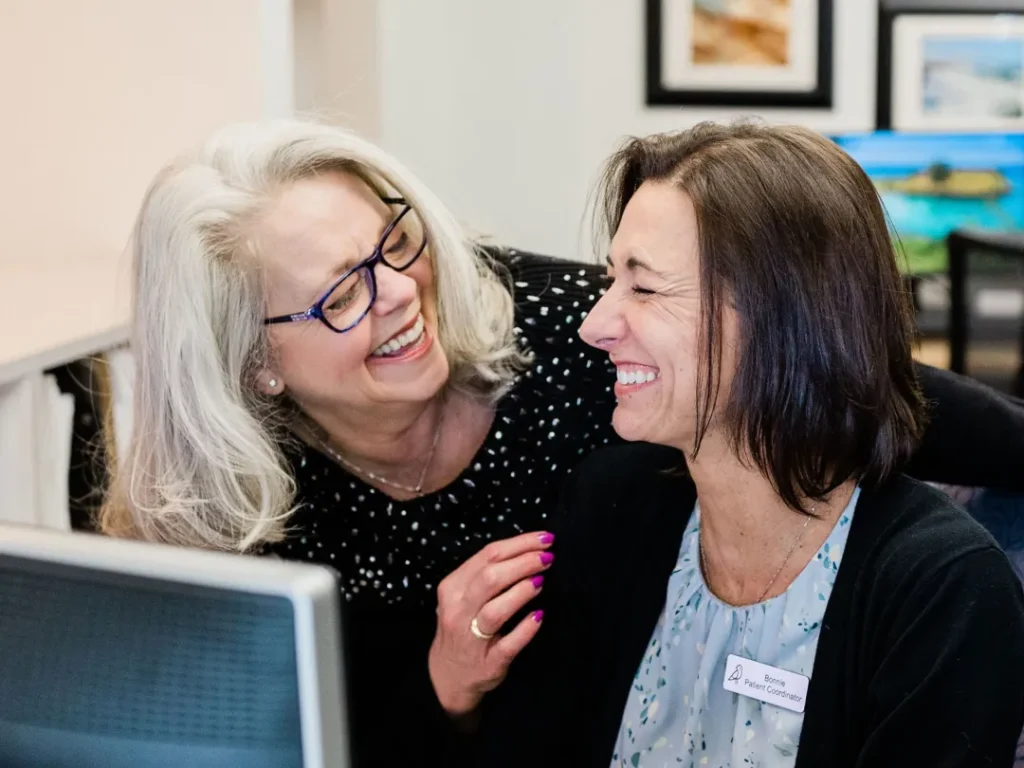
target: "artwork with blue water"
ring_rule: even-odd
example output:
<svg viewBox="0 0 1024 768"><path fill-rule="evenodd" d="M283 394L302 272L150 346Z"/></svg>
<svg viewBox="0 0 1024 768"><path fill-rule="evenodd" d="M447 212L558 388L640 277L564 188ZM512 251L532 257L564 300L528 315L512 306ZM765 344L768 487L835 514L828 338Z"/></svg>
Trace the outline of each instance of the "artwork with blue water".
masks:
<svg viewBox="0 0 1024 768"><path fill-rule="evenodd" d="M834 137L835 141L861 165L877 187L892 225L906 255L908 271L917 274L941 272L946 269L945 237L954 229L976 229L988 231L1007 231L1024 229L1024 134L907 134L877 132Z"/></svg>

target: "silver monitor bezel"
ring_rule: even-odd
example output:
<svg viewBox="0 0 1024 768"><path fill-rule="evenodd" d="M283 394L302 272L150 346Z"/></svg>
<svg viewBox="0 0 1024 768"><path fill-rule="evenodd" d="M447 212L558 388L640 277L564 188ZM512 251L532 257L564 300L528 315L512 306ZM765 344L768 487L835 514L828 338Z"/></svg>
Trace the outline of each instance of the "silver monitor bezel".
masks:
<svg viewBox="0 0 1024 768"><path fill-rule="evenodd" d="M133 575L173 583L210 587L253 594L286 597L294 607L296 656L304 768L348 768L350 759L340 624L340 594L335 575L327 568L318 565L192 549L154 543L115 539L84 532L65 532L20 525L0 524L0 554L85 568L108 573Z"/></svg>

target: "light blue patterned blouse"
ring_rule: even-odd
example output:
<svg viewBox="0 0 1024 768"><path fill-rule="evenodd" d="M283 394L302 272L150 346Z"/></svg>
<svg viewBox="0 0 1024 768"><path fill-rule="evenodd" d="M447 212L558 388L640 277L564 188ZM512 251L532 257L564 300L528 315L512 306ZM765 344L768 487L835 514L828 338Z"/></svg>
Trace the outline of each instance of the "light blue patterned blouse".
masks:
<svg viewBox="0 0 1024 768"><path fill-rule="evenodd" d="M814 660L821 623L840 563L860 491L858 486L825 543L783 594L753 606L733 607L714 597L705 583L699 563L699 502L682 541L679 559L668 583L666 604L635 677L632 692L626 704L612 762L614 768L704 768L791 768L795 763L803 715L724 690L726 657L733 654L810 677Z"/></svg>

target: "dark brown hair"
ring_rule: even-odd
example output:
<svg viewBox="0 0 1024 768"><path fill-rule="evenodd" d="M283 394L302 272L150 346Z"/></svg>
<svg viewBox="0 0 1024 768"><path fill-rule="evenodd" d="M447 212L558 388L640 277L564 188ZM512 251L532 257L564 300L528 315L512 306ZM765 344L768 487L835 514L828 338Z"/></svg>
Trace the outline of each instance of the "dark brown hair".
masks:
<svg viewBox="0 0 1024 768"><path fill-rule="evenodd" d="M872 182L854 160L827 138L800 127L772 127L746 122L727 126L705 122L685 131L631 139L609 160L599 190L599 223L606 236L615 232L631 197L645 181L671 183L689 196L696 213L700 257L702 326L699 338L702 359L698 372L696 453L708 428L720 386L722 307L728 302L738 313L740 332L737 369L723 414L735 449L763 472L789 506L802 511L801 497L820 499L851 477L873 487L901 468L917 445L925 414L911 360L915 328L911 306L900 276L882 205Z"/></svg>

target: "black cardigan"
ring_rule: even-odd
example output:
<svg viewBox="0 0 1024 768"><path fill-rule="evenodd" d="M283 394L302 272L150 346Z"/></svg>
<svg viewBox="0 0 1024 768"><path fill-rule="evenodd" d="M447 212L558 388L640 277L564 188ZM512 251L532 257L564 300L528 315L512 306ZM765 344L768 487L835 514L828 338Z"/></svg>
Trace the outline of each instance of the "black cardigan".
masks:
<svg viewBox="0 0 1024 768"><path fill-rule="evenodd" d="M902 475L874 491L862 490L840 568L823 621L808 697L796 767L1009 766L1024 719L1024 596L1009 563L986 532L940 492ZM665 591L697 493L685 474L662 470L680 466L681 455L670 449L637 443L597 452L579 468L570 487L555 545L556 559L544 591L546 614L541 631L486 706L484 726L470 762L482 766L608 766L633 677L665 603Z"/></svg>
<svg viewBox="0 0 1024 768"><path fill-rule="evenodd" d="M907 474L920 479L956 485L989 487L1013 491L1024 491L1024 400L1000 393L968 377L923 365L915 364L922 391L930 406L930 417L924 436L906 469Z"/></svg>

